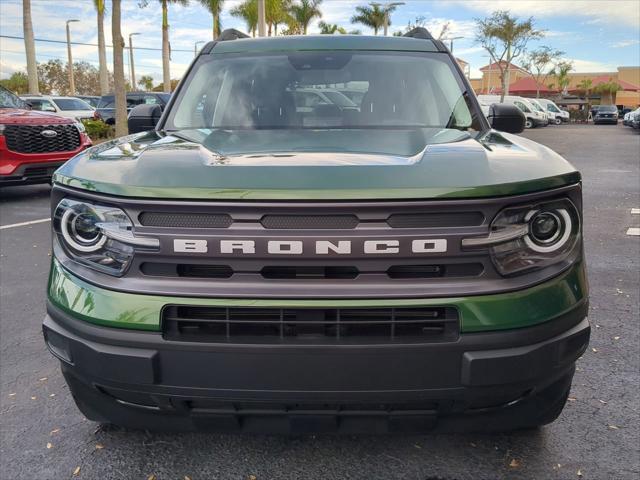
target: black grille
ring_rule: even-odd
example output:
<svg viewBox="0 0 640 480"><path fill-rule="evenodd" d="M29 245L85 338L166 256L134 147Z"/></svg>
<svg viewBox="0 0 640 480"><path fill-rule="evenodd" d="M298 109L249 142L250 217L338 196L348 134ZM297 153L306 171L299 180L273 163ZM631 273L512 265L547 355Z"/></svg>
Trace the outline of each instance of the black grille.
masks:
<svg viewBox="0 0 640 480"><path fill-rule="evenodd" d="M190 264L180 264L164 263L146 262L141 264L140 268L143 274L151 276L178 277L211 278L230 278L234 273L230 266L224 265Z"/></svg>
<svg viewBox="0 0 640 480"><path fill-rule="evenodd" d="M8 149L15 152L31 154L40 153L73 151L78 149L80 145L80 133L74 125L6 125L4 133ZM42 134L43 131L51 131L56 134L50 137Z"/></svg>
<svg viewBox="0 0 640 480"><path fill-rule="evenodd" d="M168 340L213 343L323 344L338 343L369 344L400 343L429 343L455 341L459 334L459 323L457 309L450 307L355 308L301 308L281 308L169 306L163 310L162 318L163 337Z"/></svg>
<svg viewBox="0 0 640 480"><path fill-rule="evenodd" d="M269 229L353 229L357 227L359 223L359 218L355 215L266 215L260 220L263 227Z"/></svg>
<svg viewBox="0 0 640 480"><path fill-rule="evenodd" d="M139 215L139 220L142 225L149 226L163 227L186 228L228 228L233 222L232 218L227 214L211 213L191 213L185 214L161 212L144 212Z"/></svg>
<svg viewBox="0 0 640 480"><path fill-rule="evenodd" d="M482 212L454 212L450 213L428 213L406 214L393 214L387 219L387 223L393 228L426 228L449 227L459 227L478 226L483 224L485 218Z"/></svg>

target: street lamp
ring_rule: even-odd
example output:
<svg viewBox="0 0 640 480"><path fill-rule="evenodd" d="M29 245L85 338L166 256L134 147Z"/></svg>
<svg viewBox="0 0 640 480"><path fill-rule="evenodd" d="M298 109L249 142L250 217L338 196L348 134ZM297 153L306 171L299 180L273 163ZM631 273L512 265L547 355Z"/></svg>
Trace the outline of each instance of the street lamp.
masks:
<svg viewBox="0 0 640 480"><path fill-rule="evenodd" d="M198 50L198 48L197 48L199 44L206 43L205 41L196 41L194 45L194 57L197 56Z"/></svg>
<svg viewBox="0 0 640 480"><path fill-rule="evenodd" d="M136 80L135 73L134 60L132 40L132 36L141 34L137 32L129 33L129 47L130 65L130 69L131 87L134 92L136 88Z"/></svg>
<svg viewBox="0 0 640 480"><path fill-rule="evenodd" d="M68 64L68 71L69 93L70 97L75 95L75 88L73 67L73 63L71 47L70 32L69 24L73 22L80 22L76 19L71 19L66 21L66 36L67 42Z"/></svg>
<svg viewBox="0 0 640 480"><path fill-rule="evenodd" d="M442 39L444 41L449 40L450 42L450 52L453 53L453 40L461 39L465 37L462 36L458 36L454 37L450 37Z"/></svg>
<svg viewBox="0 0 640 480"><path fill-rule="evenodd" d="M383 20L383 28L384 36L387 36L388 31L389 17L390 9L397 6L405 5L405 2L394 2L383 4L376 2L371 2L370 5L375 7L376 6L381 7L383 11L384 15Z"/></svg>

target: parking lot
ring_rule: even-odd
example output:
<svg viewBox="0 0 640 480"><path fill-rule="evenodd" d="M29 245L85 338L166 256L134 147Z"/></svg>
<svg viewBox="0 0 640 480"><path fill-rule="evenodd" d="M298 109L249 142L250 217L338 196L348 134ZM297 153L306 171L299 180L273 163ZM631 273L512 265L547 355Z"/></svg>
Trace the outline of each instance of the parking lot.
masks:
<svg viewBox="0 0 640 480"><path fill-rule="evenodd" d="M584 179L585 236L591 294L590 320L593 327L591 345L579 363L569 401L559 420L540 430L497 435L342 436L317 436L292 437L197 434L153 434L104 428L84 419L73 403L55 360L44 347L40 324L45 312L45 292L50 254L50 222L42 220L49 216L48 185L0 189L0 386L0 458L3 478L10 479L201 479L449 479L636 479L640 473L640 362L639 353L640 237L626 234L630 227L640 227L640 215L630 213L633 208L640 208L640 134L623 126L564 125L530 130L523 134L556 150L580 169Z"/></svg>

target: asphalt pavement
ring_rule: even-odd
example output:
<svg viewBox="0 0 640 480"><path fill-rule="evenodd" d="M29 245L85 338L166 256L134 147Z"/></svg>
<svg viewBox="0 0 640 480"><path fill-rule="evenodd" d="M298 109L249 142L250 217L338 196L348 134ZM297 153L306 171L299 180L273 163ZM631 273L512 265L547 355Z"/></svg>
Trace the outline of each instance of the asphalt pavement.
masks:
<svg viewBox="0 0 640 480"><path fill-rule="evenodd" d="M631 215L631 208L640 208L640 134L620 126L561 125L527 131L524 135L551 147L581 169L584 179L585 236L591 294L590 320L593 328L590 348L580 360L569 401L559 420L539 430L502 434L383 436L302 436L298 437L197 434L153 434L102 427L83 418L74 405L55 360L44 347L40 325L45 313L45 290L50 259L50 223L46 221L5 228L15 224L42 220L49 216L49 186L31 186L0 189L0 479L66 479L236 479L414 479L418 480L571 479L637 479L640 475L640 311L640 237L627 235L628 227L640 227L640 215Z"/></svg>

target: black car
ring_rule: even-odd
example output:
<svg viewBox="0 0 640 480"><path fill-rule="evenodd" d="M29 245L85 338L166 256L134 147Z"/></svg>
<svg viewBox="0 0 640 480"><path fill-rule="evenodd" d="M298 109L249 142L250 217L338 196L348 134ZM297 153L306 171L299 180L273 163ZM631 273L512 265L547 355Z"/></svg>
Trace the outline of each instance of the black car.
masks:
<svg viewBox="0 0 640 480"><path fill-rule="evenodd" d="M594 124L617 124L619 115L617 105L599 105L594 116L592 112Z"/></svg>
<svg viewBox="0 0 640 480"><path fill-rule="evenodd" d="M159 92L130 92L126 94L127 104L127 113L134 107L143 104L160 105L163 110L170 98L171 94ZM100 97L96 110L101 119L106 123L111 125L115 124L115 96L111 94Z"/></svg>

